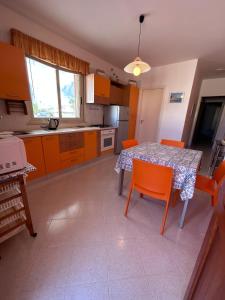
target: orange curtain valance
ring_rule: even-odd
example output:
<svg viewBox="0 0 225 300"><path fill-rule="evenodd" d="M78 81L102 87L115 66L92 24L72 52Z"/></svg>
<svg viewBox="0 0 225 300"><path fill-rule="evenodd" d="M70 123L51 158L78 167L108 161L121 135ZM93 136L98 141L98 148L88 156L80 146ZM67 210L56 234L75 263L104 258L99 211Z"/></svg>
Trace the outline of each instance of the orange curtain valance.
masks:
<svg viewBox="0 0 225 300"><path fill-rule="evenodd" d="M79 73L85 75L89 73L89 63L78 58L61 50L47 44L43 42L25 34L15 29L11 29L11 44L19 48L23 49L26 55L35 57L49 62L53 64L70 70L76 73Z"/></svg>

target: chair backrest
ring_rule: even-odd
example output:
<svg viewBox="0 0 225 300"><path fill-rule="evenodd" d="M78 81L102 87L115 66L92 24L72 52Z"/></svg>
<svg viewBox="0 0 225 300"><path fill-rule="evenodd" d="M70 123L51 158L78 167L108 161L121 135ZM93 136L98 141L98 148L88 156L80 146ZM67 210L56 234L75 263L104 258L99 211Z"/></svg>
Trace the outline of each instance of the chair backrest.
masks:
<svg viewBox="0 0 225 300"><path fill-rule="evenodd" d="M130 140L126 140L122 141L123 150L124 149L125 149L136 146L137 144L138 146L138 141L135 139L128 139Z"/></svg>
<svg viewBox="0 0 225 300"><path fill-rule="evenodd" d="M160 143L161 144L165 145L170 146L181 148L184 148L185 144L184 142L176 140L162 139Z"/></svg>
<svg viewBox="0 0 225 300"><path fill-rule="evenodd" d="M173 168L169 167L157 165L137 159L133 159L133 165L132 182L135 188L150 196L160 199L164 200L169 201L172 187L173 173Z"/></svg>
<svg viewBox="0 0 225 300"><path fill-rule="evenodd" d="M225 176L225 161L222 161L219 166L218 166L214 172L213 177L214 180L216 180L217 184L220 184L221 180L223 180Z"/></svg>

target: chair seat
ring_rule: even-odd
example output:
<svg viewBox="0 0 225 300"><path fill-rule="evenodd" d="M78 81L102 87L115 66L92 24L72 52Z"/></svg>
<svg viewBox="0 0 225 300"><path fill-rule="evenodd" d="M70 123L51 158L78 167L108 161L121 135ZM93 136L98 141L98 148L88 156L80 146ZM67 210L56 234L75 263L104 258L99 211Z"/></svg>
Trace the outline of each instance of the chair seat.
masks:
<svg viewBox="0 0 225 300"><path fill-rule="evenodd" d="M209 178L209 177L198 174L196 178L196 182L195 187L200 190L208 193L213 196L216 190L216 181L213 179Z"/></svg>

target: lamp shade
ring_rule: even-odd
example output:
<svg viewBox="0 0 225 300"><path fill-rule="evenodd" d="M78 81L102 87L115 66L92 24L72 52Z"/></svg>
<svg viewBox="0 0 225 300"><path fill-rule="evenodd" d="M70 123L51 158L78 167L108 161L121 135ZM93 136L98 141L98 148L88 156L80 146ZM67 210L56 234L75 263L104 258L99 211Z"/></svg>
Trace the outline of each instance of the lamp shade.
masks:
<svg viewBox="0 0 225 300"><path fill-rule="evenodd" d="M132 73L133 75L138 76L142 73L148 72L151 68L150 65L142 61L140 57L136 57L136 59L132 62L125 66L124 71L128 73Z"/></svg>

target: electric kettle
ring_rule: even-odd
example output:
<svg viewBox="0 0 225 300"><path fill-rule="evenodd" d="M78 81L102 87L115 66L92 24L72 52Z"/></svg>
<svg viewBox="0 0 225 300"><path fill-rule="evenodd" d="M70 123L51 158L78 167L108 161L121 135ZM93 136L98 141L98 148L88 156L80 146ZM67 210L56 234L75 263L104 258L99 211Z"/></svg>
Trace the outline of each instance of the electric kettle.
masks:
<svg viewBox="0 0 225 300"><path fill-rule="evenodd" d="M50 130L56 130L59 124L59 119L51 118L49 119L48 128Z"/></svg>

